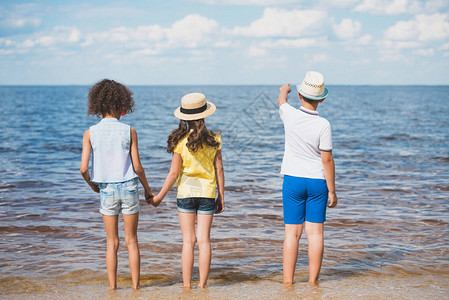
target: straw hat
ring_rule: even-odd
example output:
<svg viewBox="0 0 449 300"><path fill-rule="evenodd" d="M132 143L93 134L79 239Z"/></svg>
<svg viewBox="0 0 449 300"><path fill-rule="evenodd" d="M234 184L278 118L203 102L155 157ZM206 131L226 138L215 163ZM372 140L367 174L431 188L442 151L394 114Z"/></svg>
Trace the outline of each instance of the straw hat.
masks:
<svg viewBox="0 0 449 300"><path fill-rule="evenodd" d="M324 86L324 78L322 74L318 72L312 71L308 71L301 85L296 85L297 91L304 97L311 100L321 100L327 97L329 91Z"/></svg>
<svg viewBox="0 0 449 300"><path fill-rule="evenodd" d="M191 120L196 120L201 119L207 117L211 115L215 112L216 108L214 104L206 101L205 95L198 93L190 93L183 96L181 102L181 106L177 108L174 112L174 114L177 118L188 121Z"/></svg>

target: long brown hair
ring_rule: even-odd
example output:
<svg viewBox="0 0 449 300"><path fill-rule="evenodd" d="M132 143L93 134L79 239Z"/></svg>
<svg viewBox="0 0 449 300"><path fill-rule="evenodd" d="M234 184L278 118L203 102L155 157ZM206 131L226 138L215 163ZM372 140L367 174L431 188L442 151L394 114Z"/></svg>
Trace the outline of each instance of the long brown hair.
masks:
<svg viewBox="0 0 449 300"><path fill-rule="evenodd" d="M217 148L221 145L215 138L216 134L214 132L207 130L204 119L190 121L180 120L178 128L172 131L168 138L167 143L167 152L171 154L178 143L184 136L190 132L186 146L187 146L190 151L195 152L200 148L202 148L204 143L210 147Z"/></svg>

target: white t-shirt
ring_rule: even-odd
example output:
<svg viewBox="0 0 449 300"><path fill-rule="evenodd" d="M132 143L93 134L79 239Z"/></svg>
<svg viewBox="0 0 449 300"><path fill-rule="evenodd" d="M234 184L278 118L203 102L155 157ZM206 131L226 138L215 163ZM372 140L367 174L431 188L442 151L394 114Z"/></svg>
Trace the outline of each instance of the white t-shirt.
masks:
<svg viewBox="0 0 449 300"><path fill-rule="evenodd" d="M321 151L332 151L332 145L331 124L325 119L320 117L317 111L309 110L301 106L299 110L287 103L283 103L279 110L281 118L284 124L285 134L285 150L281 168L281 174L298 177L322 179L326 179L321 159Z"/></svg>

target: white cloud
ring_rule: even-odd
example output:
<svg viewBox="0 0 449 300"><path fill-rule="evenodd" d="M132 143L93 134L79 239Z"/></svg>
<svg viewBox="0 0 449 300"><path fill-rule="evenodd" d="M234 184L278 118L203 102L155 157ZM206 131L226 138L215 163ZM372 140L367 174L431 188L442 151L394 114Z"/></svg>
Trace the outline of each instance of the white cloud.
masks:
<svg viewBox="0 0 449 300"><path fill-rule="evenodd" d="M18 4L8 8L8 9L0 7L0 27L12 29L19 29L32 27L36 27L40 26L42 22L41 19L37 16L36 12L39 6L34 4Z"/></svg>
<svg viewBox="0 0 449 300"><path fill-rule="evenodd" d="M36 39L34 43L45 47L54 46L54 45L59 46L67 43L72 44L79 42L81 38L81 32L75 27L71 27L59 26L54 28L54 29L50 34L44 35ZM31 44L31 42L28 43Z"/></svg>
<svg viewBox="0 0 449 300"><path fill-rule="evenodd" d="M131 52L131 57L149 56L151 56L159 54L159 51L158 51L154 49L146 48L148 49L144 49Z"/></svg>
<svg viewBox="0 0 449 300"><path fill-rule="evenodd" d="M385 38L391 40L415 40L423 41L444 40L449 38L449 22L447 21L448 15L437 13L430 15L417 15L414 20L406 21L400 21L385 31Z"/></svg>
<svg viewBox="0 0 449 300"><path fill-rule="evenodd" d="M368 35L364 35L358 39L357 38L357 43L361 45L368 45L372 43L373 39L373 37L371 35L367 34Z"/></svg>
<svg viewBox="0 0 449 300"><path fill-rule="evenodd" d="M187 16L180 20L175 22L170 28L166 30L166 34L168 41L169 45L173 46L177 46L193 48L197 47L201 44L205 43L209 40L209 36L213 33L218 29L218 24L215 20L206 18L202 16L196 14L192 14Z"/></svg>
<svg viewBox="0 0 449 300"><path fill-rule="evenodd" d="M278 5L282 5L294 3L299 3L304 2L301 0L197 0L197 2L201 2L212 5L222 5L255 6L261 6Z"/></svg>
<svg viewBox="0 0 449 300"><path fill-rule="evenodd" d="M288 39L268 40L262 41L259 45L260 47L267 48L303 48L310 47L318 45L321 40L314 38L302 38L298 39Z"/></svg>
<svg viewBox="0 0 449 300"><path fill-rule="evenodd" d="M0 46L5 46L7 47L12 45L15 43L11 40L6 38L0 38Z"/></svg>
<svg viewBox="0 0 449 300"><path fill-rule="evenodd" d="M353 5L358 2L360 1L358 0L325 0L320 2L320 4L333 7L338 7L342 8L347 7Z"/></svg>
<svg viewBox="0 0 449 300"><path fill-rule="evenodd" d="M25 48L30 48L34 47L35 43L33 40L29 39L25 40L20 46L20 47Z"/></svg>
<svg viewBox="0 0 449 300"><path fill-rule="evenodd" d="M429 0L425 1L415 0L364 0L356 6L353 10L357 12L364 12L372 14L383 14L387 15L408 14L415 14L424 13L428 14L443 11L449 7L449 2L446 0Z"/></svg>
<svg viewBox="0 0 449 300"><path fill-rule="evenodd" d="M10 19L3 20L2 23L8 27L15 28L21 28L30 26L35 27L39 26L41 24L41 20L39 18L31 17L25 18L27 17L24 18Z"/></svg>
<svg viewBox="0 0 449 300"><path fill-rule="evenodd" d="M428 48L430 49L420 49L416 51L413 52L414 54L422 56L433 56L435 52L433 48Z"/></svg>
<svg viewBox="0 0 449 300"><path fill-rule="evenodd" d="M446 43L439 47L440 50L449 50L449 42L447 43Z"/></svg>
<svg viewBox="0 0 449 300"><path fill-rule="evenodd" d="M231 32L237 35L259 37L290 37L309 36L323 30L323 24L325 21L327 15L326 11L316 10L286 10L275 8L266 8L261 18L254 21L247 27L235 27Z"/></svg>
<svg viewBox="0 0 449 300"><path fill-rule="evenodd" d="M312 55L310 59L307 61L310 63L320 63L328 61L328 55L324 53L319 53L321 54L316 54Z"/></svg>
<svg viewBox="0 0 449 300"><path fill-rule="evenodd" d="M375 14L385 14L390 15L408 13L412 13L420 11L423 8L420 2L416 0L363 0L363 2L357 5L354 9L354 11L361 12L365 12Z"/></svg>
<svg viewBox="0 0 449 300"><path fill-rule="evenodd" d="M267 55L268 53L265 49L258 47L255 46L251 46L248 51L248 55L251 57L262 57Z"/></svg>
<svg viewBox="0 0 449 300"><path fill-rule="evenodd" d="M354 21L349 18L346 18L342 20L340 24L337 24L333 26L333 28L338 38L342 39L343 40L349 40L354 38L360 33L361 27L361 23L357 21Z"/></svg>
<svg viewBox="0 0 449 300"><path fill-rule="evenodd" d="M124 26L113 28L107 31L88 34L82 44L83 48L89 46L96 44L117 44L119 49L134 49L131 55L153 55L160 52L164 49L175 48L196 48L211 41L212 37L218 30L218 24L215 20L206 18L197 14L188 15L182 19L175 22L169 27L162 27L158 25L140 26L134 28L124 27ZM219 46L224 47L223 43Z"/></svg>
<svg viewBox="0 0 449 300"><path fill-rule="evenodd" d="M83 47L89 46L95 43L127 43L127 47L143 47L149 43L153 43L161 40L164 38L165 34L164 28L158 25L153 25L149 26L139 26L135 28L130 28L122 26L120 27L116 27L104 32L99 32L88 34L82 44Z"/></svg>
<svg viewBox="0 0 449 300"><path fill-rule="evenodd" d="M397 41L386 40L379 42L378 45L381 49L388 49L388 51L398 51L404 49L413 49L422 47L423 45L422 43L415 41Z"/></svg>
<svg viewBox="0 0 449 300"><path fill-rule="evenodd" d="M225 48L232 47L236 45L237 44L230 40L221 40L214 43L213 42L213 47L218 48Z"/></svg>

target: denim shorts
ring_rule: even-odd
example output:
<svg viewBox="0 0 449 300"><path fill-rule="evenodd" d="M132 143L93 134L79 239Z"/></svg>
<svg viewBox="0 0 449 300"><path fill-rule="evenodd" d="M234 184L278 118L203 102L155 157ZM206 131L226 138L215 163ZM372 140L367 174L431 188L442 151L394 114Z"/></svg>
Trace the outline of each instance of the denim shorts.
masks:
<svg viewBox="0 0 449 300"><path fill-rule="evenodd" d="M283 201L284 223L287 224L302 224L304 221L316 223L324 223L326 219L326 210L328 198L328 190L326 182L324 179L316 179L306 178L284 175L283 187L282 189Z"/></svg>
<svg viewBox="0 0 449 300"><path fill-rule="evenodd" d="M117 215L121 212L124 214L129 215L134 214L140 212L141 207L139 202L138 191L138 177L124 182L112 183L99 183L100 191L100 212L104 215L112 216Z"/></svg>
<svg viewBox="0 0 449 300"><path fill-rule="evenodd" d="M187 213L194 213L207 215L215 213L215 199L213 198L193 197L195 198L187 198L177 199L177 208L178 212Z"/></svg>

